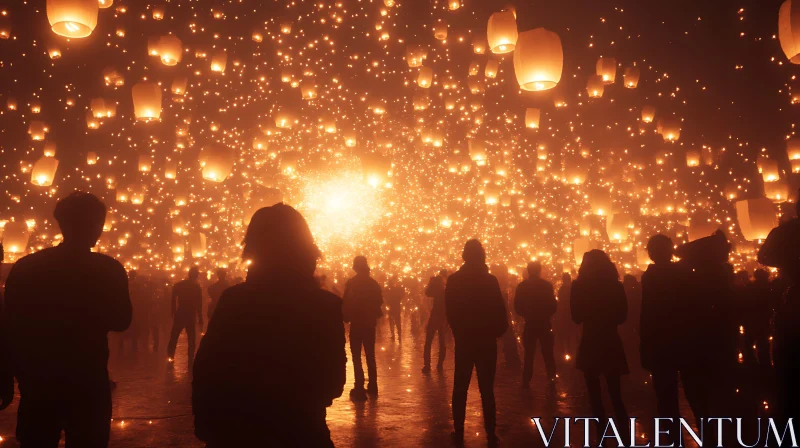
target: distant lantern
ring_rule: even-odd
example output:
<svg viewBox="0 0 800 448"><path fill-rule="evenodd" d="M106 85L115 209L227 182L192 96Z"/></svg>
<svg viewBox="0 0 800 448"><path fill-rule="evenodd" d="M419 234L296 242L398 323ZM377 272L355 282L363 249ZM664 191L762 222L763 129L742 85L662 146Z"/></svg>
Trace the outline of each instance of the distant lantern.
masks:
<svg viewBox="0 0 800 448"><path fill-rule="evenodd" d="M613 202L611 194L608 190L599 189L590 195L589 199L589 203L592 213L599 216L607 216L611 214Z"/></svg>
<svg viewBox="0 0 800 448"><path fill-rule="evenodd" d="M468 141L468 151L470 159L478 166L482 166L486 164L487 160L487 154L484 143L480 141L472 139Z"/></svg>
<svg viewBox="0 0 800 448"><path fill-rule="evenodd" d="M53 182L59 162L58 160L52 157L48 157L44 156L35 163L31 171L31 183L38 186L51 186Z"/></svg>
<svg viewBox="0 0 800 448"><path fill-rule="evenodd" d="M188 81L185 76L176 76L173 80L171 87L171 91L174 95L178 96L182 96L185 94Z"/></svg>
<svg viewBox="0 0 800 448"><path fill-rule="evenodd" d="M33 99L30 103L30 109L33 114L37 114L41 112L42 107L41 105L41 101L37 99Z"/></svg>
<svg viewBox="0 0 800 448"><path fill-rule="evenodd" d="M169 160L165 162L164 169L164 177L167 179L176 179L177 175L177 170L178 166L176 160Z"/></svg>
<svg viewBox="0 0 800 448"><path fill-rule="evenodd" d="M600 57L596 65L596 74L601 77L604 84L612 84L615 82L617 67L617 63L615 58L608 58Z"/></svg>
<svg viewBox="0 0 800 448"><path fill-rule="evenodd" d="M460 0L451 0L448 2L448 6L449 10L453 11L459 9L461 6Z"/></svg>
<svg viewBox="0 0 800 448"><path fill-rule="evenodd" d="M616 243L625 243L629 238L630 234L630 230L634 225L634 221L631 215L623 213L614 213L606 217L606 231L610 241Z"/></svg>
<svg viewBox="0 0 800 448"><path fill-rule="evenodd" d="M765 183L775 182L779 180L780 178L779 166L776 160L764 158L760 160L759 166L759 170Z"/></svg>
<svg viewBox="0 0 800 448"><path fill-rule="evenodd" d="M260 136L256 136L253 140L252 145L253 150L266 151L269 149L269 143L265 138Z"/></svg>
<svg viewBox="0 0 800 448"><path fill-rule="evenodd" d="M557 34L542 28L537 28L520 34L513 56L515 74L521 89L528 91L538 91L552 89L558 84L562 76L563 64L563 51L560 38Z"/></svg>
<svg viewBox="0 0 800 448"><path fill-rule="evenodd" d="M787 155L789 160L792 161L800 160L800 137L792 137L786 140L786 145Z"/></svg>
<svg viewBox="0 0 800 448"><path fill-rule="evenodd" d="M525 115L525 127L532 129L538 129L540 120L541 112L538 108L527 108Z"/></svg>
<svg viewBox="0 0 800 448"><path fill-rule="evenodd" d="M472 62L471 62L468 68L468 72L469 76L477 76L480 70L480 62L478 61L474 61Z"/></svg>
<svg viewBox="0 0 800 448"><path fill-rule="evenodd" d="M303 83L301 88L301 92L302 98L308 100L315 99L317 96L316 86L312 83Z"/></svg>
<svg viewBox="0 0 800 448"><path fill-rule="evenodd" d="M485 77L491 79L496 78L499 68L499 61L495 60L490 60L486 62L485 71Z"/></svg>
<svg viewBox="0 0 800 448"><path fill-rule="evenodd" d="M20 220L21 221L15 221L7 222L3 228L2 241L4 250L9 253L14 254L24 253L27 247L30 235L30 230L25 222Z"/></svg>
<svg viewBox="0 0 800 448"><path fill-rule="evenodd" d="M86 163L89 165L93 165L97 164L98 158L97 154L93 151L89 151L87 154Z"/></svg>
<svg viewBox="0 0 800 448"><path fill-rule="evenodd" d="M181 39L173 35L167 35L161 37L158 42L157 47L158 55L165 66L176 66L181 60L183 51Z"/></svg>
<svg viewBox="0 0 800 448"><path fill-rule="evenodd" d="M674 142L678 140L680 136L681 130L681 123L679 119L672 117L668 117L660 121L661 131L662 136L665 141Z"/></svg>
<svg viewBox="0 0 800 448"><path fill-rule="evenodd" d="M438 40L446 40L448 33L448 27L446 23L440 22L433 26L434 37Z"/></svg>
<svg viewBox="0 0 800 448"><path fill-rule="evenodd" d="M778 35L780 43L784 53L791 63L796 64L800 64L800 3L790 0L785 0L781 6L779 11L778 28Z"/></svg>
<svg viewBox="0 0 800 448"><path fill-rule="evenodd" d="M8 97L6 105L8 110L12 111L17 110L17 102L15 98L11 97Z"/></svg>
<svg viewBox="0 0 800 448"><path fill-rule="evenodd" d="M412 102L414 110L419 111L426 110L429 106L430 100L427 94L419 93L415 93L412 99Z"/></svg>
<svg viewBox="0 0 800 448"><path fill-rule="evenodd" d="M286 112L279 112L275 118L275 124L277 128L286 129L291 129L294 123L294 121L290 114Z"/></svg>
<svg viewBox="0 0 800 448"><path fill-rule="evenodd" d="M357 138L355 134L356 133L350 132L346 134L345 133L344 138L346 147L350 147L351 148L356 146L357 142Z"/></svg>
<svg viewBox="0 0 800 448"><path fill-rule="evenodd" d="M100 123L99 119L94 116L91 111L87 111L86 116L86 120L87 128L92 129L97 129L100 127Z"/></svg>
<svg viewBox="0 0 800 448"><path fill-rule="evenodd" d="M283 21L280 25L280 29L281 33L286 34L290 34L292 29L292 23L289 21Z"/></svg>
<svg viewBox="0 0 800 448"><path fill-rule="evenodd" d="M216 72L224 72L226 68L227 62L227 53L224 51L218 51L212 56L211 61L211 71Z"/></svg>
<svg viewBox="0 0 800 448"><path fill-rule="evenodd" d="M417 83L420 87L424 88L428 88L431 86L432 82L433 75L433 71L431 67L421 67L418 74Z"/></svg>
<svg viewBox="0 0 800 448"><path fill-rule="evenodd" d="M300 159L300 153L297 151L285 151L280 154L279 163L281 171L286 175L290 175L296 173Z"/></svg>
<svg viewBox="0 0 800 448"><path fill-rule="evenodd" d="M709 146L704 145L702 149L701 155L703 164L708 165L713 165L715 160L715 153L713 149Z"/></svg>
<svg viewBox="0 0 800 448"><path fill-rule="evenodd" d="M744 238L748 241L752 241L765 239L769 233L778 223L775 206L769 198L760 198L756 199L740 200L735 203L736 214L739 227Z"/></svg>
<svg viewBox="0 0 800 448"><path fill-rule="evenodd" d="M486 50L488 44L485 38L477 36L473 38L472 47L473 45L473 52L476 54L484 54Z"/></svg>
<svg viewBox="0 0 800 448"><path fill-rule="evenodd" d="M789 194L789 186L786 179L780 179L773 182L764 182L764 190L765 196L771 200L776 203L782 203L787 201L790 199Z"/></svg>
<svg viewBox="0 0 800 448"><path fill-rule="evenodd" d="M589 97L594 98L602 98L604 91L604 85L603 78L599 75L593 75L588 78L587 84L587 92Z"/></svg>
<svg viewBox="0 0 800 448"><path fill-rule="evenodd" d="M625 69L623 78L624 84L626 88L636 88L638 85L640 77L640 69L637 67L629 67Z"/></svg>
<svg viewBox="0 0 800 448"><path fill-rule="evenodd" d="M61 50L55 47L52 47L48 49L48 54L51 59L58 59L62 56Z"/></svg>
<svg viewBox="0 0 800 448"><path fill-rule="evenodd" d="M192 257L197 258L201 258L206 256L207 252L207 238L205 234L200 232L196 233L190 234L189 239L189 245Z"/></svg>
<svg viewBox="0 0 800 448"><path fill-rule="evenodd" d="M406 50L406 60L410 68L416 68L422 66L423 61L427 58L427 50L420 46L413 45L409 45Z"/></svg>
<svg viewBox="0 0 800 448"><path fill-rule="evenodd" d="M56 144L51 141L45 143L43 153L45 157L54 157L56 153Z"/></svg>
<svg viewBox="0 0 800 448"><path fill-rule="evenodd" d="M494 12L490 17L487 26L487 39L490 50L496 54L502 54L514 51L518 37L516 18L514 12L509 10L509 11Z"/></svg>
<svg viewBox="0 0 800 448"><path fill-rule="evenodd" d="M655 111L655 107L651 106L644 106L643 105L641 114L642 120L645 123L650 123L654 120L656 109Z"/></svg>
<svg viewBox="0 0 800 448"><path fill-rule="evenodd" d="M152 167L152 159L150 155L146 154L140 154L138 160L138 168L140 172L146 173L151 171Z"/></svg>
<svg viewBox="0 0 800 448"><path fill-rule="evenodd" d="M253 32L252 35L252 40L257 43L259 43L263 41L263 35L259 32Z"/></svg>
<svg viewBox="0 0 800 448"><path fill-rule="evenodd" d="M28 132L31 136L31 140L38 141L44 140L45 136L48 131L48 129L44 122L36 120L29 122Z"/></svg>
<svg viewBox="0 0 800 448"><path fill-rule="evenodd" d="M701 152L695 149L691 149L686 152L686 163L688 167L697 167L700 165L701 157Z"/></svg>
<svg viewBox="0 0 800 448"><path fill-rule="evenodd" d="M202 175L204 179L215 182L222 182L231 174L234 163L234 156L232 152L222 149L214 149L209 154L202 171Z"/></svg>
<svg viewBox="0 0 800 448"><path fill-rule="evenodd" d="M98 0L98 6L100 9L104 9L109 8L113 5L113 0Z"/></svg>
<svg viewBox="0 0 800 448"><path fill-rule="evenodd" d="M160 86L152 82L140 82L132 87L132 93L134 109L134 114L137 120L144 121L159 120L161 114L162 94Z"/></svg>
<svg viewBox="0 0 800 448"><path fill-rule="evenodd" d="M161 20L163 19L165 15L165 11L164 6L158 5L152 7L152 18L155 20Z"/></svg>
<svg viewBox="0 0 800 448"><path fill-rule="evenodd" d="M61 36L72 38L81 38L88 37L92 32L97 24L99 9L99 4L97 0L47 0L46 5L47 16L53 32Z"/></svg>

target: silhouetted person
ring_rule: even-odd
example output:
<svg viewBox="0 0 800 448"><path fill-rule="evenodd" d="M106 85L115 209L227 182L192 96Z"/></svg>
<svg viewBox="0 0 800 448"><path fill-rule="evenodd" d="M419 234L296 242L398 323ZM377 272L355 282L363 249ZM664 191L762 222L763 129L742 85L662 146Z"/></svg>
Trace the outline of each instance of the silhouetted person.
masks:
<svg viewBox="0 0 800 448"><path fill-rule="evenodd" d="M176 348L179 336L185 330L187 335L188 343L188 355L190 367L195 353L196 337L196 326L198 322L202 329L204 322L202 312L202 290L198 282L199 270L196 266L192 266L189 270L187 278L175 284L172 290L172 312L173 322L167 352L170 362L174 361Z"/></svg>
<svg viewBox="0 0 800 448"><path fill-rule="evenodd" d="M406 292L395 275L390 279L389 286L386 291L387 305L389 309L389 322L392 340L394 340L396 329L398 342L402 340L401 334L402 328L402 300Z"/></svg>
<svg viewBox="0 0 800 448"><path fill-rule="evenodd" d="M333 447L326 421L326 408L343 392L346 376L345 339L341 299L329 292L320 289L313 275L320 255L305 220L295 209L283 204L259 209L253 216L244 239L243 258L252 261L245 281L224 291L201 341L194 366L192 403L197 437L207 443L209 448L280 447Z"/></svg>
<svg viewBox="0 0 800 448"><path fill-rule="evenodd" d="M377 395L378 390L375 351L376 323L382 315L381 307L383 302L381 287L370 275L370 269L365 256L358 256L354 258L353 267L356 275L348 280L345 285L343 301L343 320L350 323L350 346L355 375L354 386L350 393L351 397L356 400L364 400L367 393ZM369 381L368 388L364 390L365 377L363 368L361 355L362 347L366 358Z"/></svg>
<svg viewBox="0 0 800 448"><path fill-rule="evenodd" d="M229 284L227 280L227 270L223 268L216 269L217 281L208 287L207 291L210 298L211 299L208 308L208 317L210 319L224 290L228 288Z"/></svg>
<svg viewBox="0 0 800 448"><path fill-rule="evenodd" d="M8 336L6 327L4 307L4 301L2 292L0 290L0 411L6 408L12 403L14 395L14 379L8 343ZM4 249L2 243L0 243L0 267L4 260Z"/></svg>
<svg viewBox="0 0 800 448"><path fill-rule="evenodd" d="M678 378L685 341L683 323L687 295L686 284L688 277L682 266L672 262L673 252L673 241L665 235L655 235L648 240L647 249L650 258L653 262L642 276L641 286L640 341L640 358L642 367L651 373L653 389L656 395L658 418L673 418L675 423L670 427L671 436L677 434L679 413Z"/></svg>
<svg viewBox="0 0 800 448"><path fill-rule="evenodd" d="M431 277L425 291L425 295L432 298L433 302L427 324L426 329L426 336L423 355L424 359L424 365L422 371L427 374L431 371L431 347L435 336L438 332L439 344L439 348L437 370L441 371L446 357L446 347L447 319L445 309L445 293L447 274L447 270L441 270L437 276Z"/></svg>
<svg viewBox="0 0 800 448"><path fill-rule="evenodd" d="M572 320L570 308L570 298L572 282L570 274L566 272L561 275L561 282L557 294L557 309L555 317L555 338L558 349L560 349L565 361L570 361L567 357L571 358L575 356L578 336L578 328Z"/></svg>
<svg viewBox="0 0 800 448"><path fill-rule="evenodd" d="M533 373L533 365L537 340L540 345L548 377L551 381L555 380L554 341L551 320L556 311L557 304L552 284L541 278L542 265L537 262L532 262L527 265L528 277L518 285L515 293L514 306L516 313L525 319L525 325L523 333L523 344L525 351L522 387L528 390Z"/></svg>
<svg viewBox="0 0 800 448"><path fill-rule="evenodd" d="M509 329L505 306L497 279L489 273L485 260L485 252L480 242L473 239L466 242L462 255L464 263L460 269L448 278L445 294L446 315L455 339L455 367L452 405L455 430L453 434L456 443L463 443L467 395L473 369L477 371L478 381L482 404L486 434L490 445L495 445L498 441L495 433L496 421L496 408L494 394L494 383L497 360L497 340Z"/></svg>
<svg viewBox="0 0 800 448"><path fill-rule="evenodd" d="M758 365L764 369L771 367L770 345L769 341L770 333L770 325L775 306L778 301L777 295L770 283L769 274L765 269L757 269L754 273L754 281L747 287L741 311L745 342L743 355L745 363Z"/></svg>
<svg viewBox="0 0 800 448"><path fill-rule="evenodd" d="M785 295L784 303L777 309L775 320L775 333L773 341L773 360L776 377L776 416L784 420L789 418L800 419L800 401L796 397L800 396L800 333L800 260L800 218L795 217L781 224L771 231L758 253L758 261L764 265L778 268L783 281L791 285ZM800 193L795 204L797 213L800 217Z"/></svg>
<svg viewBox="0 0 800 448"><path fill-rule="evenodd" d="M600 427L604 427L606 415L601 393L600 376L605 377L612 403L618 428L624 427L623 422L627 422L628 414L622 399L620 377L629 372L622 341L618 333L618 327L627 320L627 303L624 289L615 266L606 253L599 250L593 250L584 254L577 279L572 283L570 305L573 322L584 326L576 360L576 367L584 373L592 411L592 416L600 419ZM627 429L620 432L627 433Z"/></svg>
<svg viewBox="0 0 800 448"><path fill-rule="evenodd" d="M57 204L54 215L63 236L63 242L55 247L47 248L22 258L13 267L6 282L6 318L14 374L17 379L21 396L17 424L17 438L23 447L57 447L63 430L68 447L107 447L111 415L111 399L108 372L108 331L125 331L131 323L132 313L125 268L113 258L91 251L102 233L107 208L95 195L75 191Z"/></svg>

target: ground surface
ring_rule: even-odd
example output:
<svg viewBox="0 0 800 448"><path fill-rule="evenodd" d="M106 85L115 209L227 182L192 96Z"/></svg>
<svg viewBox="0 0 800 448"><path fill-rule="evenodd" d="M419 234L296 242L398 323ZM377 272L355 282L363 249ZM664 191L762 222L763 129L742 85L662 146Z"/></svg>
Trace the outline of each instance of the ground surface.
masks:
<svg viewBox="0 0 800 448"><path fill-rule="evenodd" d="M450 398L453 374L452 341L448 342L448 358L443 372L433 372L428 376L421 374L424 334L405 334L402 344L390 339L388 327L384 321L379 330L377 359L380 389L380 397L359 405L346 398L352 383L352 367L348 361L348 383L343 397L335 401L328 413L328 422L334 442L341 447L423 447L450 446L451 419ZM110 447L203 447L193 434L190 400L191 391L187 365L185 336L181 338L174 368L168 370L165 353L145 352L120 354L112 342L111 375L118 385L113 396L113 417ZM503 446L543 446L530 418L541 415L549 425L553 416L586 416L590 414L582 376L571 362L560 360L558 380L554 388L548 388L540 357L537 353L532 391L520 391L520 372L503 366L503 356L500 350L496 385L498 433ZM629 413L642 420L651 419L654 408L653 395L644 372L634 371L622 384ZM485 446L480 401L476 378L473 374L468 401L466 446L471 447ZM0 413L0 447L17 445L14 439L17 398L11 407ZM582 440L582 431L575 427L575 447ZM687 405L682 401L685 416L690 416ZM433 356L436 363L437 344L433 344ZM646 427L636 429L639 434L649 432Z"/></svg>

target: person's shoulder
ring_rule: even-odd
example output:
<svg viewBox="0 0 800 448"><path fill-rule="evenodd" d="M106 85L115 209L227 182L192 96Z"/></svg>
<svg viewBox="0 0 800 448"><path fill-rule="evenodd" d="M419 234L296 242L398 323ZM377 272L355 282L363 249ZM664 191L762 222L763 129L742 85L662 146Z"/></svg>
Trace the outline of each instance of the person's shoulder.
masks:
<svg viewBox="0 0 800 448"><path fill-rule="evenodd" d="M108 255L102 253L94 252L90 252L90 259L98 265L110 270L114 270L118 271L126 272L124 267L119 261L112 257Z"/></svg>
<svg viewBox="0 0 800 448"><path fill-rule="evenodd" d="M31 269L35 269L39 264L45 263L55 255L55 247L46 248L25 256L16 261L12 267L12 271L21 272Z"/></svg>

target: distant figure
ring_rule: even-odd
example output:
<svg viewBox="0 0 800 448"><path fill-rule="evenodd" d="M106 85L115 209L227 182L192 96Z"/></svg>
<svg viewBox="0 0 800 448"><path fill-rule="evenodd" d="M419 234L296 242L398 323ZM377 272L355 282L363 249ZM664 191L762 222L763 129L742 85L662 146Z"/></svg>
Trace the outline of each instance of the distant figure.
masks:
<svg viewBox="0 0 800 448"><path fill-rule="evenodd" d="M74 192L57 203L54 214L63 235L63 242L57 246L44 249L20 259L13 267L6 282L6 321L14 374L17 379L21 396L18 414L16 436L22 447L57 447L63 430L67 447L104 447L108 445L111 417L111 393L107 367L108 359L108 331L125 331L131 323L132 313L126 270L113 258L91 251L102 233L106 212L104 204L94 195L83 192Z"/></svg>
<svg viewBox="0 0 800 448"><path fill-rule="evenodd" d="M167 350L169 361L173 363L179 335L185 330L187 335L188 343L188 357L190 367L194 358L196 342L196 326L198 322L202 329L204 322L202 312L202 290L198 282L199 270L196 266L192 266L189 270L187 278L175 284L172 290L172 311L173 323Z"/></svg>
<svg viewBox="0 0 800 448"><path fill-rule="evenodd" d="M392 341L395 337L395 331L396 329L398 342L402 340L401 332L402 330L402 301L406 293L405 289L400 283L396 276L393 276L389 282L389 286L386 291L387 304L389 309L389 322Z"/></svg>
<svg viewBox="0 0 800 448"><path fill-rule="evenodd" d="M424 364L422 372L426 374L431 372L431 348L434 336L438 333L439 347L437 368L438 372L442 370L446 356L446 347L447 319L445 309L445 291L448 271L442 269L437 276L431 277L425 291L425 296L433 298L433 303L426 327L426 336L423 355L424 359Z"/></svg>
<svg viewBox="0 0 800 448"><path fill-rule="evenodd" d="M679 413L678 375L681 368L681 354L686 342L681 324L685 319L688 275L680 265L672 262L673 254L673 242L668 236L658 234L649 239L647 249L650 258L653 262L642 276L641 289L642 300L640 318L640 358L642 367L651 373L653 389L656 395L658 418L673 418L675 423L670 428L671 434L677 434Z"/></svg>
<svg viewBox="0 0 800 448"><path fill-rule="evenodd" d="M208 317L210 319L214 312L221 296L224 290L230 286L227 280L227 270L223 268L216 269L217 281L208 287L207 291L211 300L208 307Z"/></svg>
<svg viewBox="0 0 800 448"><path fill-rule="evenodd" d="M744 332L744 362L749 365L757 365L763 370L771 368L770 339L770 325L776 305L779 301L779 297L770 283L769 272L763 269L757 269L754 273L754 281L746 288L741 311L741 319Z"/></svg>
<svg viewBox="0 0 800 448"><path fill-rule="evenodd" d="M564 361L568 361L573 358L576 352L578 333L579 329L572 320L570 306L570 298L572 282L572 278L568 272L564 272L561 277L561 282L556 296L558 304L555 319L555 337L557 352L563 357Z"/></svg>
<svg viewBox="0 0 800 448"><path fill-rule="evenodd" d="M525 325L523 333L523 345L525 350L522 389L529 389L533 371L533 364L537 340L540 344L547 374L551 381L555 381L555 374L554 341L551 320L556 311L557 303L552 284L541 278L542 265L538 262L532 262L527 265L528 278L520 283L516 289L514 306L516 313L525 319Z"/></svg>
<svg viewBox="0 0 800 448"><path fill-rule="evenodd" d="M624 289L615 266L606 253L595 249L584 254L577 278L572 285L570 303L572 318L575 323L583 326L583 331L576 359L576 367L584 373L592 411L592 416L600 419L600 427L604 427L606 416L601 393L600 376L605 377L617 422L627 422L628 414L622 399L620 377L629 372L622 341L618 333L618 327L627 320L627 303Z"/></svg>
<svg viewBox="0 0 800 448"><path fill-rule="evenodd" d="M778 268L783 281L791 284L784 301L778 309L775 318L775 332L773 344L773 359L776 376L776 416L784 420L789 418L800 419L800 401L796 397L800 396L800 359L800 296L800 193L796 201L796 217L783 223L771 231L758 254L758 262L764 265Z"/></svg>
<svg viewBox="0 0 800 448"><path fill-rule="evenodd" d="M6 408L12 403L14 395L14 377L11 362L11 358L8 345L8 335L7 333L4 309L4 301L2 293L0 291L0 411ZM4 260L4 249L2 243L0 243L0 266Z"/></svg>
<svg viewBox="0 0 800 448"><path fill-rule="evenodd" d="M350 346L355 375L354 386L350 393L352 400L365 400L368 393L374 396L378 393L376 360L375 355L376 322L382 315L381 307L383 302L381 287L370 275L370 269L365 256L358 256L354 258L353 267L356 275L348 280L345 285L343 301L343 320L350 323ZM369 382L366 392L364 388L365 378L361 356L362 346L366 357Z"/></svg>
<svg viewBox="0 0 800 448"><path fill-rule="evenodd" d="M477 370L478 381L482 404L485 428L490 447L499 443L495 433L496 421L496 407L494 395L494 383L497 360L497 340L508 330L508 322L502 294L497 279L489 273L484 249L479 241L473 239L466 242L462 255L464 263L460 269L449 277L445 293L446 316L452 330L455 341L455 367L452 406L455 431L452 436L457 444L463 444L467 394L473 370Z"/></svg>
<svg viewBox="0 0 800 448"><path fill-rule="evenodd" d="M345 339L341 299L319 288L313 275L320 254L304 219L295 209L283 204L259 209L253 216L244 239L243 258L252 261L245 281L224 291L201 342L194 365L192 404L195 418L195 434L211 448L227 448L277 446L284 447L333 447L326 421L326 408L343 392L346 376Z"/></svg>

